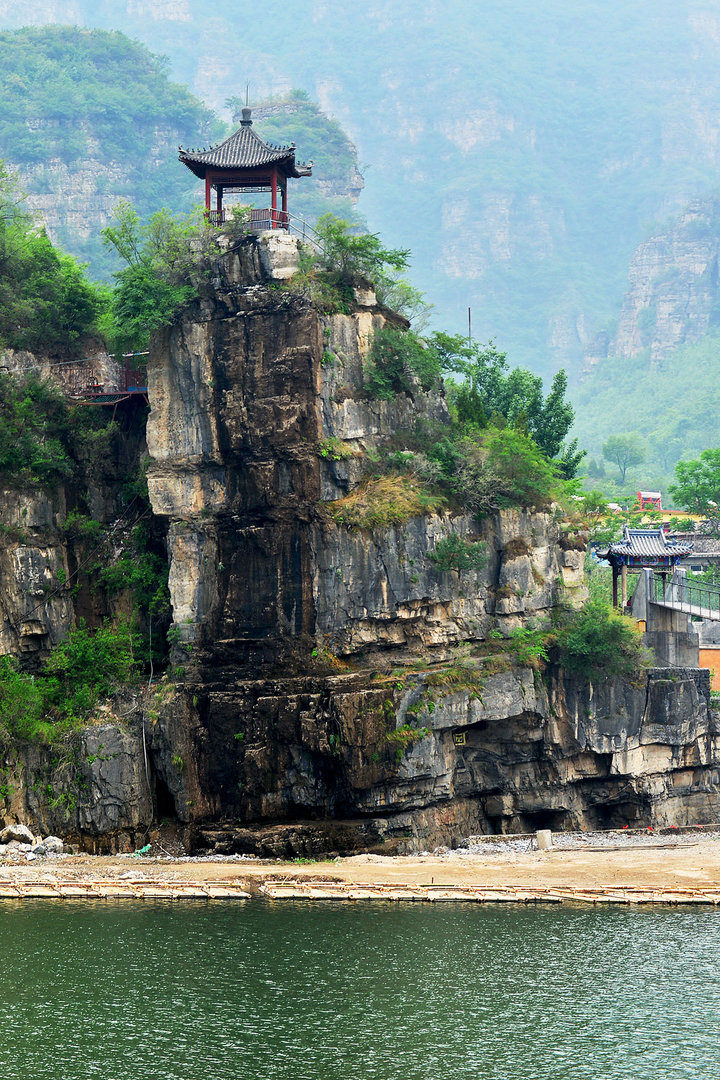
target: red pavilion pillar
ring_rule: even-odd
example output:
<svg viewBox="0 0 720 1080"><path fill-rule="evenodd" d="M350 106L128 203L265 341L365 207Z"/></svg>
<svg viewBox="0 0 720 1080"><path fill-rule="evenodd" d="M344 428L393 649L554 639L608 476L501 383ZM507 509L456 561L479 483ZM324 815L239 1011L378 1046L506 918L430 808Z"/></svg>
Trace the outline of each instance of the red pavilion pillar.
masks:
<svg viewBox="0 0 720 1080"><path fill-rule="evenodd" d="M208 174L206 174L205 179L205 204L206 214L209 214L211 207L211 194L212 186L210 178Z"/></svg>
<svg viewBox="0 0 720 1080"><path fill-rule="evenodd" d="M271 224L271 228L275 229L277 225L277 170L274 166L272 173L271 182L271 201L272 211L271 216L272 220Z"/></svg>

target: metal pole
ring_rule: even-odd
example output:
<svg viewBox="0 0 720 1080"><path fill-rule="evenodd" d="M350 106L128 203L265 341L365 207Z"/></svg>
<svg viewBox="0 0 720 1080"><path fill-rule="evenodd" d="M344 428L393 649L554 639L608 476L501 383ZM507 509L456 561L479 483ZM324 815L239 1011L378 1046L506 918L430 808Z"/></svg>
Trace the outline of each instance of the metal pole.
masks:
<svg viewBox="0 0 720 1080"><path fill-rule="evenodd" d="M471 345L472 343L472 338L471 315L471 309L472 308L468 307L468 344Z"/></svg>

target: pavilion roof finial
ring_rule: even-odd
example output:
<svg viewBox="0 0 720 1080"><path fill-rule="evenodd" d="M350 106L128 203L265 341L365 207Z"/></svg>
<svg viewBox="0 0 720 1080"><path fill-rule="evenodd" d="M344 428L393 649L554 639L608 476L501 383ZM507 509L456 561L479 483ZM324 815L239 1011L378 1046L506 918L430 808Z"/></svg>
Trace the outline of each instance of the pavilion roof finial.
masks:
<svg viewBox="0 0 720 1080"><path fill-rule="evenodd" d="M242 112L241 126L245 127L252 126L251 112L252 112L251 108L246 106L242 108L241 114Z"/></svg>

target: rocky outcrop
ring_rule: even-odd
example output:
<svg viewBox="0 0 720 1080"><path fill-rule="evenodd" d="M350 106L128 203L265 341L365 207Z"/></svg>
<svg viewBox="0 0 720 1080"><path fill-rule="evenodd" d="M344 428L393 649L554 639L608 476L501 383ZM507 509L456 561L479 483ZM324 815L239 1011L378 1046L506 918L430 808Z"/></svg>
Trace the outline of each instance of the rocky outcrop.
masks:
<svg viewBox="0 0 720 1080"><path fill-rule="evenodd" d="M550 612L561 588L582 597L582 541L562 536L551 514L506 510L481 523L459 514L430 514L393 527L354 530L333 523L322 507L356 490L370 456L421 417L441 425L446 417L444 400L415 391L390 401L368 401L363 391L363 365L373 330L391 317L363 290L352 313L322 318L302 296L271 288L275 264L286 274L295 242L284 237L271 252L252 241L229 252L214 284L214 295L160 341L151 360L150 489L155 512L168 517L173 605L188 687L174 696L193 695L196 745L189 772L211 815L246 825L206 832L205 841L224 850L299 851L389 842L410 847L452 840L472 831L521 829L548 822L558 827L656 819L659 775L667 787L694 755L712 792L712 715L691 677L680 679L685 721L658 734L660 699L648 686L577 687L557 674L548 686L529 668L482 656L491 629L506 633ZM427 556L450 531L485 541L489 558L483 570L439 572ZM413 662L441 664L434 679L412 668ZM470 650L470 673L452 650L462 643ZM333 823L345 822L342 844Z"/></svg>
<svg viewBox="0 0 720 1080"><path fill-rule="evenodd" d="M720 296L718 276L718 258L720 254L720 202L714 198L692 202L671 227L639 246L630 265L627 289L615 339L609 350L619 356L632 357L647 349L652 361L659 361L682 343L698 340L717 324L720 316Z"/></svg>
<svg viewBox="0 0 720 1080"><path fill-rule="evenodd" d="M172 665L159 682L109 703L60 756L37 746L12 751L4 766L5 818L31 822L94 850L138 845L163 821L197 849L287 854L356 849L416 850L481 832L712 820L717 818L718 731L705 676L696 670L655 670L635 684L580 682L545 664L523 664L511 634L547 618L561 594L572 602L583 598L584 533L563 531L555 513L509 508L479 521L448 508L376 528L349 528L332 518L333 503L355 492L383 448L397 448L418 419L441 430L448 418L444 397L414 388L390 401L369 401L363 387L363 366L374 330L398 318L378 305L370 288L358 287L351 312L320 315L297 285L285 289L299 252L291 236L242 239L227 250L202 298L155 342L149 362L148 485L155 520L167 536L174 637ZM475 570L443 571L429 558L441 540L454 533L485 544L487 560ZM78 612L46 611L48 641ZM41 531L59 507L38 502L31 518ZM60 543L53 558L68 558Z"/></svg>
<svg viewBox="0 0 720 1080"><path fill-rule="evenodd" d="M224 683L205 688L206 730L219 740L214 771L200 782L218 793L218 804L234 824L200 829L198 843L218 850L280 855L364 848L406 851L452 843L475 832L525 832L539 828L572 829L697 823L717 819L720 806L717 765L720 743L718 715L710 711L708 673L654 670L636 686L615 682L588 685L555 671L545 680L526 668L514 666L496 674L482 674L482 663L474 687L458 687L422 672L378 679L354 673L318 680Z"/></svg>
<svg viewBox="0 0 720 1080"><path fill-rule="evenodd" d="M368 401L363 389L363 364L373 332L393 315L379 307L371 290L363 290L354 313L322 318L300 294L268 288L267 267L279 266L283 274L298 243L288 236L268 250L266 241L243 243L226 255L211 298L158 341L149 366L149 391L153 405L148 424L149 490L155 513L168 519L173 609L182 640L212 655L234 650L238 661L292 648L310 651L317 642L344 656L375 647L433 647L482 638L498 619L508 627L551 609L559 582L570 592L583 590L580 553L560 550L558 526L547 513L504 511L480 525L467 517L449 514L416 517L399 527L356 531L334 524L322 507L356 489L368 467L368 456L421 419L441 425L449 421L443 397L416 392L387 401ZM487 541L489 557L485 570L462 573L438 571L428 557L439 540L453 531Z"/></svg>

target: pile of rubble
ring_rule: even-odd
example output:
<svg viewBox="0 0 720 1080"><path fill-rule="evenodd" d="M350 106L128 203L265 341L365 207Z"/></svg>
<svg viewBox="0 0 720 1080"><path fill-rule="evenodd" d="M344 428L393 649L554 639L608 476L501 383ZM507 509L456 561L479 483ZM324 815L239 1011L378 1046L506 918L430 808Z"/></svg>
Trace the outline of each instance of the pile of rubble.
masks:
<svg viewBox="0 0 720 1080"><path fill-rule="evenodd" d="M29 828L22 824L11 824L0 830L0 860L14 862L22 860L31 862L38 858L61 855L64 851L64 845L61 839L52 835L45 837L35 836Z"/></svg>

